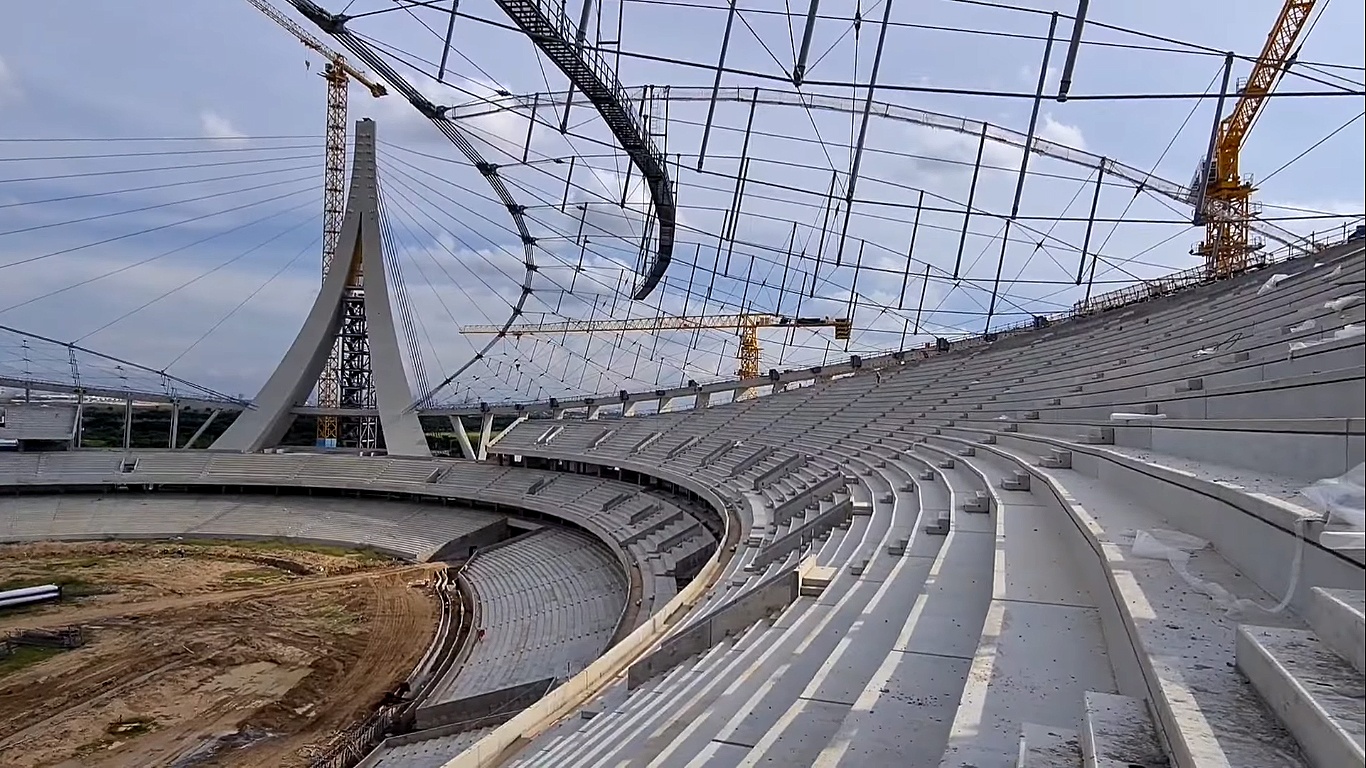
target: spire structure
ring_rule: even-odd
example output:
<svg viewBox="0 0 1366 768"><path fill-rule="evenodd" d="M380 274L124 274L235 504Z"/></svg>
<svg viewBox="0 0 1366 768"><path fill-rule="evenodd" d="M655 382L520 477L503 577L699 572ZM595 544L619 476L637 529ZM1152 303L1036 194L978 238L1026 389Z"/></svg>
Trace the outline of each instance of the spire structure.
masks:
<svg viewBox="0 0 1366 768"><path fill-rule="evenodd" d="M352 177L333 262L300 332L256 398L254 408L243 412L212 446L215 450L253 452L276 446L292 425L296 408L304 406L320 376L326 373L334 345L339 349L336 371L337 406L320 409L339 419L339 445L364 449L383 447L395 456L430 456L417 413L408 409L412 396L398 342L382 245L377 177L375 122L366 119L356 122Z"/></svg>

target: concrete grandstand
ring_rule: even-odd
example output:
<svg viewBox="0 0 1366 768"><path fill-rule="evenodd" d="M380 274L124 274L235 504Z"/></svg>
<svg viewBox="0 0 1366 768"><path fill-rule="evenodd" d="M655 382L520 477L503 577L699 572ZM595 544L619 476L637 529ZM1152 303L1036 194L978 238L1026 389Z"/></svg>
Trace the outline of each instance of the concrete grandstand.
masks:
<svg viewBox="0 0 1366 768"><path fill-rule="evenodd" d="M1360 531L1298 493L1317 481L1358 472L1366 449L1361 245L1349 243L1285 267L1286 281L1257 273L1041 328L792 374L765 396L629 418L596 409L585 419L543 404L561 418L521 420L489 448L489 461L174 451L19 452L0 455L0 539L249 536L363 544L413 559L466 560L470 547L484 547L458 573L476 601L485 638L458 651L449 667L416 670L413 689L423 691L413 732L388 737L362 765L938 765L1349 766L1362 762L1362 548Z"/></svg>
<svg viewBox="0 0 1366 768"><path fill-rule="evenodd" d="M320 659L375 690L317 686L299 696L348 698L352 708L312 729L162 728L148 754L185 768L226 745L268 745L309 768L1366 768L1366 333L1366 247L1346 230L1360 215L1295 206L1262 218L1236 155L1264 98L1289 70L1351 96L1360 84L1293 48L1314 3L1288 0L1251 81L1230 87L1234 53L1203 94L1078 94L1073 102L1217 102L1213 132L1189 187L1091 151L1040 106L1067 101L1088 4L1080 2L1057 95L1047 94L1060 12L991 7L1049 19L1047 39L1022 25L1004 37L1045 44L1035 91L981 91L1029 108L1027 133L875 98L874 90L965 97L925 82L877 85L886 34L928 25L894 20L885 0L870 73L859 58L864 6L847 19L811 0L799 55L794 11L766 13L787 30L795 60L777 88L724 67L737 2L713 4L727 19L711 89L621 85L622 7L611 59L589 1L576 27L562 2L495 0L507 23L488 25L556 64L571 90L520 95L499 86L471 102L439 107L423 87L444 84L458 5L451 6L435 78L347 24L427 24L428 2L334 14L311 0L289 0L301 24L263 0L249 3L329 62L322 275L276 295L299 329L278 356L202 343L257 294L224 289L236 303L159 370L77 345L256 250L279 251L278 233L148 301L117 295L117 318L68 342L0 327L0 545L57 552L52 579L115 550L259 547L257 567L286 550L375 562L390 601L327 603L352 618L404 612L385 642L351 624L334 629L367 650L412 640L379 674L319 645L264 702L306 720L313 703L288 700ZM396 101L482 184L477 211L425 186L415 160L451 159L378 139L376 120L359 120L347 156L347 76ZM436 244L467 272L426 286L461 333L493 334L443 362L399 263ZM359 570L309 572L304 561L259 583L213 582L235 607L285 593L308 614L326 590L365 593ZM65 712L34 717L48 657L0 687L0 765ZM128 604L77 594L64 604L0 616L0 629L51 632L64 615L97 648L101 621L139 622ZM1204 227L1200 266L1175 272L1132 237L1116 252L1097 225ZM804 81L816 20L847 22L854 39L848 82ZM68 759L138 762L122 749L156 724L90 721ZM940 155L967 184L966 203L898 181L921 172L910 149ZM291 151L291 134L252 138L203 119L214 152ZM1020 211L1027 180L1077 189L1066 207ZM189 616L166 632L209 624L207 590L165 598ZM516 138L475 143L480 119L524 116ZM681 366L626 333L684 334ZM698 131L694 172L665 139L674 123ZM197 348L215 389L167 373ZM755 145L785 146L798 109L817 137L784 155ZM119 236L0 263L0 271L124 238ZM489 247L512 258L500 269L471 238L492 211ZM983 168L1014 178L1012 206L1004 186L975 195ZM98 279L82 277L37 298L0 302L0 315ZM578 173L611 181L600 201L571 183ZM762 354L759 329L788 334L781 356ZM849 130L846 172L822 137ZM963 259L971 235L996 264ZM910 128L950 137L916 150ZM464 322L491 306L508 315L481 326ZM871 116L888 147L864 150ZM632 3L642 14L704 3ZM1025 271L1040 252L1063 274ZM595 354L593 334L617 334L606 357ZM591 122L593 155L570 143ZM348 53L336 54L304 28L319 28ZM1303 218L1331 236L1281 228ZM548 131L541 104L564 105ZM277 338L284 313L257 324ZM411 216L461 209L451 222ZM780 118L754 128L760 105ZM25 222L0 236L48 229ZM954 35L978 22L952 16ZM806 162L817 145L830 167Z"/></svg>

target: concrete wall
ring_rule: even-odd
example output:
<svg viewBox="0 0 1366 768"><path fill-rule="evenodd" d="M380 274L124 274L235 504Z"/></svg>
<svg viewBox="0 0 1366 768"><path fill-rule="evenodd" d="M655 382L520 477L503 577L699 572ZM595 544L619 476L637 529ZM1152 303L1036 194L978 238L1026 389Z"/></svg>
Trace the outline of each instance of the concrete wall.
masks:
<svg viewBox="0 0 1366 768"><path fill-rule="evenodd" d="M503 518L465 535L449 541L429 557L427 561L437 561L442 560L459 561L468 559L472 548L482 548L487 547L507 539L511 532L507 519Z"/></svg>
<svg viewBox="0 0 1366 768"><path fill-rule="evenodd" d="M422 707L418 709L416 716L416 728L422 730L452 724L462 723L501 714L518 711L527 707L543 696L555 684L555 678L547 678L465 698Z"/></svg>
<svg viewBox="0 0 1366 768"><path fill-rule="evenodd" d="M618 677L643 653L661 638L676 621L701 600L729 562L731 546L739 542L740 523L730 515L722 498L708 484L693 477L630 460L614 460L614 465L670 482L695 494L715 511L724 526L721 543L696 577L681 590L657 613L573 678L567 681L457 757L447 762L445 768L487 768L496 764L508 748L538 735ZM537 455L547 458L580 461L575 456L545 450Z"/></svg>
<svg viewBox="0 0 1366 768"><path fill-rule="evenodd" d="M633 689L666 672L691 657L702 653L728 637L737 634L757 622L782 610L797 599L800 589L800 574L794 569L776 575L767 579L728 603L698 620L668 639L653 652L631 665L628 671L628 688Z"/></svg>

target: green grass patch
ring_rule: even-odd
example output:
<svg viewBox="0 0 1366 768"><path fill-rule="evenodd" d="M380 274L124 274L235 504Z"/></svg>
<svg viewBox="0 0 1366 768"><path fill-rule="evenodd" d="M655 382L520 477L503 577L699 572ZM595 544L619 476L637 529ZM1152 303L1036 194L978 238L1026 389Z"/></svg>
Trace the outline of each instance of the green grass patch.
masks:
<svg viewBox="0 0 1366 768"><path fill-rule="evenodd" d="M339 605L331 603L323 603L315 606L312 612L313 616L321 620L330 631L341 633L347 632L362 623L363 617Z"/></svg>
<svg viewBox="0 0 1366 768"><path fill-rule="evenodd" d="M61 649L54 648L23 646L16 646L9 655L0 655L0 677L17 672L25 668L42 662L62 652Z"/></svg>

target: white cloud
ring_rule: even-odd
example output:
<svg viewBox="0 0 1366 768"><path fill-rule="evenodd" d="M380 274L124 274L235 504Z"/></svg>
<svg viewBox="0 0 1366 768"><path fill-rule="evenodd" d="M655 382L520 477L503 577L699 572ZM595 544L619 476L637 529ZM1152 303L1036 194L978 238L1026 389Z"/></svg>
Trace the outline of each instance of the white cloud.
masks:
<svg viewBox="0 0 1366 768"><path fill-rule="evenodd" d="M1065 146L1082 150L1086 150L1086 143L1081 130L1078 126L1067 124L1054 119L1051 114L1044 114L1042 125L1039 130L1039 136Z"/></svg>
<svg viewBox="0 0 1366 768"><path fill-rule="evenodd" d="M0 104L18 101L22 96L22 92L17 75L8 65L3 57L0 57Z"/></svg>
<svg viewBox="0 0 1366 768"><path fill-rule="evenodd" d="M680 215L673 267L651 300L633 303L620 294L636 264L647 196L610 131L583 96L576 96L567 137L558 130L564 98L540 98L527 164L523 164L530 100L500 112L472 106L450 113L502 179L538 244L527 320L631 315L734 312L738 307L809 315L847 312L858 254L865 242L853 345L833 344L826 332L765 335L764 367L791 367L895 345L920 304L923 262L934 265L921 320L924 330L981 329L1000 257L1001 218L1012 208L1020 161L1019 148L987 142L967 237L961 235L978 134L916 127L873 113L861 162L855 214L823 216L824 195L836 170L844 189L859 128L857 115L760 101L749 142L749 87L775 84L729 74L712 116L710 93L688 97L698 73L664 61L713 62L725 15L639 3L625 46L659 53L659 60L607 57L636 106L664 123ZM0 231L32 227L0 260L82 247L70 255L0 272L13 303L214 234L224 236L0 316L0 321L68 340L79 337L242 252L288 222L251 223L276 207L206 216L286 191L255 188L297 173L305 190L320 169L324 87L299 44L245 4L210 4L189 20L168 0L137 0L141 13L95 4L75 18L62 3L15 4L17 36L0 34L0 108L7 137L202 135L211 139L129 151L187 152L182 160L88 159L103 149L28 146L34 155L81 155L24 166L25 176L67 179L0 186ZM523 277L520 241L502 201L452 144L394 90L378 101L357 87L351 92L350 120L373 115L379 124L381 176L430 373L454 371L484 338L461 338L454 325L504 321ZM301 249L305 256L174 366L175 373L234 391L254 392L291 340L316 289L316 205L297 196L300 234L262 248L87 339L91 347L151 365L166 364ZM1016 39L892 28L876 100L1025 131L1032 101L897 90L893 85L1034 92L1044 18L950 3L926 6L927 24L1026 35ZM452 390L498 400L515 385L522 396L718 376L734 368L734 333L608 334L504 340ZM996 312L1066 306L1085 290L1072 287L1091 194L1087 168L1036 155L1007 251ZM1047 100L1037 135L1147 169L1184 183L1209 134L1195 120L1162 155L1191 105L1180 101ZM520 32L460 23L443 85L395 60L390 63L436 105L565 88L566 80ZM1361 122L1277 176L1261 195L1267 218L1300 214L1270 207L1273 201L1317 209L1361 211L1361 167ZM1078 66L1075 94L1197 92L1215 73L1207 58L1088 46ZM1198 231L1153 249L1187 225L1099 224L1089 248L1103 252L1096 292L1195 263L1186 251ZM1268 109L1249 147L1247 169L1265 176L1360 110L1346 99L1298 99L1293 110ZM413 8L413 13L358 15L352 28L434 71L444 43L425 26L446 21L438 9ZM829 82L866 81L873 48L828 19L818 25L812 77ZM1334 6L1334 23L1319 25L1303 57L1351 65L1360 63L1361 5ZM780 61L749 37L733 39L730 59L738 70L772 72L789 66L787 18L759 16L748 20ZM1154 0L1142 19L1110 19L1158 34L1180 34L1180 23L1233 17L1234 0L1199 5ZM1130 187L1105 186L1098 216L1177 220L1182 216ZM1200 42L1243 50L1264 40L1266 19L1247 18ZM718 236L730 208L742 150L751 159L733 249ZM863 104L856 89L812 86L808 95ZM1045 93L1055 93L1067 24L1059 30ZM676 84L671 99L641 100L641 83ZM243 134L299 137L277 153ZM83 246L163 224L150 239ZM1291 230L1322 228L1328 219L1284 221ZM388 0L356 0L353 13L386 7ZM213 92L187 111L177 94ZM155 187L201 173L205 185ZM706 171L693 169L708 125ZM179 199L178 206L91 219ZM580 242L578 203L592 201ZM21 91L45 96L9 108ZM926 190L924 216L912 210L920 189ZM616 27L610 3L600 29ZM252 56L239 57L242 39L252 41ZM75 201L38 205L70 195L92 195ZM962 263L960 286L946 279ZM142 176L144 166L174 168ZM194 35L207 25L224 34Z"/></svg>
<svg viewBox="0 0 1366 768"><path fill-rule="evenodd" d="M199 114L201 131L203 135L210 138L230 140L243 139L246 135L235 127L229 119L212 110L204 110Z"/></svg>

